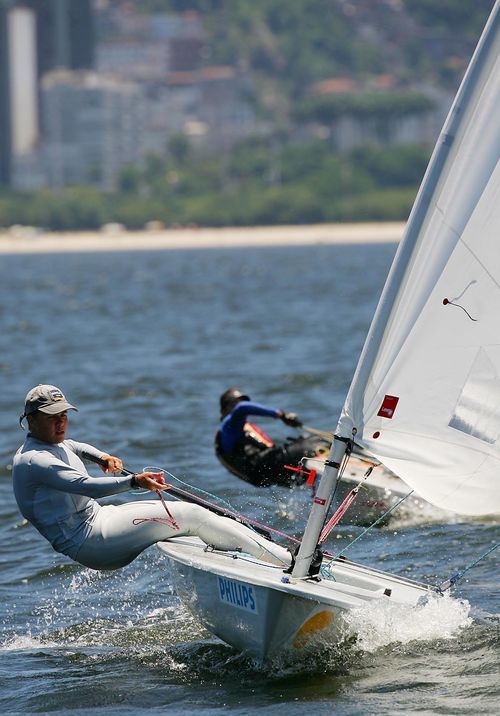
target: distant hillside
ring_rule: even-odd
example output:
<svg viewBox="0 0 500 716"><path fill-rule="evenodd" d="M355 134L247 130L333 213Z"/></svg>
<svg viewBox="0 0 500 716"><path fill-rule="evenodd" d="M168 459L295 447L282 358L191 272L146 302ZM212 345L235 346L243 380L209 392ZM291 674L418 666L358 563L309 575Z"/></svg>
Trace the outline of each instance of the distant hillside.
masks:
<svg viewBox="0 0 500 716"><path fill-rule="evenodd" d="M369 83L375 77L385 76L385 81L396 87L425 83L437 85L451 92L455 91L492 6L494 0L143 0L134 3L141 12L184 12L195 9L202 15L208 36L204 60L208 64L229 64L249 69L259 87L259 99L263 105L277 109L306 97L314 84L335 77L342 77L361 84Z"/></svg>
<svg viewBox="0 0 500 716"><path fill-rule="evenodd" d="M199 12L206 35L197 39L193 70L225 64L242 71L266 132L249 136L226 151L199 152L182 133L170 139L167 156L148 155L142 164L124 166L115 193L106 193L90 186L70 186L60 190L43 189L33 192L0 192L0 227L26 223L55 230L94 229L106 223L120 223L134 230L153 220L169 226L235 226L360 221L406 220L441 124L435 126L440 112L447 111L494 0L108 0L107 8L120 7L122 19L130 9L144 13Z"/></svg>

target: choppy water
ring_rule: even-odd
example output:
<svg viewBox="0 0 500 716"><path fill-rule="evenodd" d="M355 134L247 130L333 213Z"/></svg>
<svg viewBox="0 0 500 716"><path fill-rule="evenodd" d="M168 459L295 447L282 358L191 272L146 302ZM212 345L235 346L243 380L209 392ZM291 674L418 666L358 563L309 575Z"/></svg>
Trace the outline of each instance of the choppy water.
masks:
<svg viewBox="0 0 500 716"><path fill-rule="evenodd" d="M0 257L0 375L2 384L0 448L0 686L0 710L9 713L139 713L151 711L186 714L300 714L308 712L350 714L491 714L499 712L499 566L496 552L469 571L452 598L411 610L378 607L353 616L360 639L337 647L325 642L299 657L288 655L262 668L207 634L179 603L173 591L165 563L153 547L122 571L100 574L82 568L55 554L33 528L22 523L11 492L10 461L23 436L16 423L26 391L39 381L59 384L81 411L71 415L71 435L123 456L131 470L152 463L227 499L253 517L292 533L299 533L307 513L307 495L277 489L260 491L229 476L218 466L211 447L218 417L218 396L228 385L239 385L257 399L298 412L305 423L326 429L333 428L395 247L391 245L244 249L20 256ZM428 523L407 519L356 543L349 556L374 566L440 584L499 539L500 520ZM330 547L340 550L361 528L345 527L333 535ZM278 438L284 428L273 423L268 429Z"/></svg>

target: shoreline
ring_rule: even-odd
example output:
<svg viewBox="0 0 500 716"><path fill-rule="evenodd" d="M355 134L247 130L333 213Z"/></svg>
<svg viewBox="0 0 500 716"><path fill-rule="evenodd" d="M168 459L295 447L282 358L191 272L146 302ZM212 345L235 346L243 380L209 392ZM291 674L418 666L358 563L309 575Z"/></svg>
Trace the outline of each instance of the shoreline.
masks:
<svg viewBox="0 0 500 716"><path fill-rule="evenodd" d="M405 222L361 223L297 225L246 227L200 228L181 228L177 229L129 231L123 230L110 233L105 231L55 232L38 233L25 227L0 234L0 254L63 253L72 252L123 251L136 251L254 247L331 244L374 243L398 243L404 231Z"/></svg>

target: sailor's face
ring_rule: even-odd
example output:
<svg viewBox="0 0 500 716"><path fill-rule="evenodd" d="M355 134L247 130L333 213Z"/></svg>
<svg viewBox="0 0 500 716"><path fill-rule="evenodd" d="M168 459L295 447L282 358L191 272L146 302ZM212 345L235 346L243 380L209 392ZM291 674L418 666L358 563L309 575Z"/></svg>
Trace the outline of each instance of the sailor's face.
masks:
<svg viewBox="0 0 500 716"><path fill-rule="evenodd" d="M33 415L30 424L30 433L36 438L47 443L56 444L64 440L68 425L68 416L66 411L53 415L37 412Z"/></svg>

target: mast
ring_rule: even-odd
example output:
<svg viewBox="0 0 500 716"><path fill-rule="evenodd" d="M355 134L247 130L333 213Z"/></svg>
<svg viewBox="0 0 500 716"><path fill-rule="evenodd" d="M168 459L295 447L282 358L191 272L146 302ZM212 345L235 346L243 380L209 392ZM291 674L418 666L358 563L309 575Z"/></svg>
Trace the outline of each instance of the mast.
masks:
<svg viewBox="0 0 500 716"><path fill-rule="evenodd" d="M354 391L359 395L363 395L383 340L386 329L420 237L449 155L459 128L464 111L474 91L476 82L488 58L497 33L500 16L500 0L496 0L495 4L457 94L434 150L410 215L404 237L398 249L361 354L339 423L326 465L310 514L292 573L292 577L301 578L307 575L329 507L340 465L346 449L346 441L352 438L356 428L347 405Z"/></svg>
<svg viewBox="0 0 500 716"><path fill-rule="evenodd" d="M292 572L292 577L301 578L306 576L316 549L321 531L330 505L339 469L347 447L347 441L335 435L328 459L325 463L325 468L318 489L314 498L312 507Z"/></svg>

